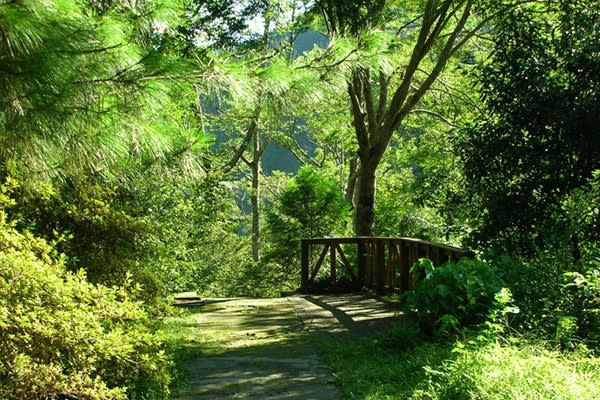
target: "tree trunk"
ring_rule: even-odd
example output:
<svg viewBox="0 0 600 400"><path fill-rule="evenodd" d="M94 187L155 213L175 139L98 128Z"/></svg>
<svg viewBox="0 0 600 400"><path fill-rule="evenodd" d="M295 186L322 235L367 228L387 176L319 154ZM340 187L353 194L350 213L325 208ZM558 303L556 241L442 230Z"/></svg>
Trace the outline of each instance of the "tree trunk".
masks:
<svg viewBox="0 0 600 400"><path fill-rule="evenodd" d="M375 210L376 188L376 178L375 176L378 163L374 162L361 163L358 180L354 218L354 228L356 236L375 236Z"/></svg>
<svg viewBox="0 0 600 400"><path fill-rule="evenodd" d="M406 65L395 71L400 71L400 82L394 90L390 90L390 83L394 81L382 70L378 71L378 77L374 78L369 67L359 66L353 69L348 81L348 89L354 128L357 140L360 163L354 218L355 234L359 236L373 236L375 232L375 216L376 170L392 138L404 120L415 108L441 74L450 58L483 27L493 17L494 13L479 20L473 29L466 29L466 24L471 16L474 0L440 2L433 0L427 0L424 6L419 33ZM321 6L330 34L337 26L334 10L340 10L335 2L323 2ZM433 67L422 76L424 59L433 61ZM437 55L430 54L434 50L439 51Z"/></svg>
<svg viewBox="0 0 600 400"><path fill-rule="evenodd" d="M358 160L355 156L350 161L349 173L346 186L344 192L344 198L351 206L353 211L355 207L355 201L356 185L357 185L359 169Z"/></svg>
<svg viewBox="0 0 600 400"><path fill-rule="evenodd" d="M252 183L251 197L252 213L252 231L251 235L252 247L252 255L253 261L258 262L260 261L260 227L259 225L260 217L260 147L259 134L257 129L254 134L253 147L253 154L254 152L253 160L250 164Z"/></svg>

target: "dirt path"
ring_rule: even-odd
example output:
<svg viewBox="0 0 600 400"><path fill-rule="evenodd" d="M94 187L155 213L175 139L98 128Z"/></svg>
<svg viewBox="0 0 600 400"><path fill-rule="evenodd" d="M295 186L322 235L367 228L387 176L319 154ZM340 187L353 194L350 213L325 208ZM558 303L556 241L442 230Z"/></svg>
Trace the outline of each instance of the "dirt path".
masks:
<svg viewBox="0 0 600 400"><path fill-rule="evenodd" d="M297 296L289 298L263 299L208 299L205 305L194 310L193 316L205 354L187 362L188 377L186 386L175 399L180 400L205 399L262 399L334 400L341 399L341 395L333 385L330 373L320 362L316 347L307 330L315 336L327 336L341 334L372 335L379 329L388 325L394 314L378 301L357 295L335 296Z"/></svg>

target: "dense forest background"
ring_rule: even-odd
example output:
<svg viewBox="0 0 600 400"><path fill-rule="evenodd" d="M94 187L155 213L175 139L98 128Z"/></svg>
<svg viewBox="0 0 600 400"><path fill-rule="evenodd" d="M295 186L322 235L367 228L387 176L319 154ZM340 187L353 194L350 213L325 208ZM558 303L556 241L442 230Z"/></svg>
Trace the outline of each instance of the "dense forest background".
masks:
<svg viewBox="0 0 600 400"><path fill-rule="evenodd" d="M423 0L384 1L216 0L1 0L0 5L0 338L0 398L158 398L166 396L171 377L169 356L157 333L169 294L193 290L204 296L275 296L298 287L300 238L320 236L375 236L412 237L469 248L478 253L477 259L430 271L425 260L416 266L435 275L404 300L428 322L428 333L461 331L485 322L490 315L511 315L505 328L556 342L562 348L597 348L600 335L600 5L599 1Z"/></svg>

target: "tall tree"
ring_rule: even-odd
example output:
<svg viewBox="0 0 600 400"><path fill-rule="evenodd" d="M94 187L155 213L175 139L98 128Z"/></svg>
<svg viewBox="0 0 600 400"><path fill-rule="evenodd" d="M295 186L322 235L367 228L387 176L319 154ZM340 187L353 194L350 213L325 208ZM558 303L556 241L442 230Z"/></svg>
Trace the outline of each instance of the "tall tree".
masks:
<svg viewBox="0 0 600 400"><path fill-rule="evenodd" d="M355 36L356 48L347 51L343 58L332 64L337 65L356 59L347 70L347 85L360 163L355 199L355 234L372 236L374 232L376 185L376 173L392 138L411 113L418 112L417 107L427 93L436 85L450 60L496 15L500 8L482 7L479 1L472 0L450 1L430 0L423 2L395 2L367 1L356 3L354 9L345 2L332 0L317 3L325 18L327 28L334 45L346 42L337 38L342 35ZM359 15L363 25L356 25L354 16Z"/></svg>
<svg viewBox="0 0 600 400"><path fill-rule="evenodd" d="M314 87L315 80L311 71L294 69L286 55L271 55L266 63L261 55L256 58L247 58L233 66L236 70L243 71L235 81L234 86L245 81L244 96L238 98L234 94L226 97L230 100L224 105L223 114L217 117L222 121L212 128L227 132L233 140L228 143L231 155L229 160L221 168L222 173L226 173L241 165L249 168L251 185L249 195L252 207L252 251L254 261L260 261L260 229L262 158L271 142L283 145L289 144L287 127L292 114L304 105L308 104L314 96L319 96L320 90Z"/></svg>
<svg viewBox="0 0 600 400"><path fill-rule="evenodd" d="M289 2L260 1L260 13L257 17L262 23L260 38L253 31L247 36L251 39L238 48L229 46L229 51L236 56L229 57L224 50L214 57L212 62L222 61L219 68L221 80L224 84L216 90L220 98L216 107L221 119L229 122L217 125L217 130L225 131L233 137L230 161L222 165L221 172L226 174L242 162L250 169L251 186L249 193L252 209L251 233L252 239L252 253L254 261L260 261L261 183L261 169L262 157L272 141L278 141L281 145L287 141L281 138L286 134L281 127L286 125L286 119L309 97L315 94L319 90L310 91L308 82L314 78L311 70L294 70L294 40L303 23L299 18L300 2L294 1Z"/></svg>

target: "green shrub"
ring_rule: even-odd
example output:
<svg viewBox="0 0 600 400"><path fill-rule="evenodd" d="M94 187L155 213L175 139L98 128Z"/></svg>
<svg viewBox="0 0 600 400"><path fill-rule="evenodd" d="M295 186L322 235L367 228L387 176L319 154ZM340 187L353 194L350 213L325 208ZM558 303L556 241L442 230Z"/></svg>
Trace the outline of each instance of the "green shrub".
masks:
<svg viewBox="0 0 600 400"><path fill-rule="evenodd" d="M144 258L144 253L149 250L142 239L152 234L149 225L139 217L133 216L132 210L128 209L125 188L112 188L105 184L91 183L83 179L79 180L71 179L70 183L44 187L35 193L16 193L19 197L15 206L10 208L10 219L18 222L17 230L28 230L50 242L55 242L54 247L66 256L65 264L68 270L75 272L80 269L85 269L88 282L110 286L123 284L128 276L135 282L142 284L145 290L141 293L146 301L150 302L165 291L159 275Z"/></svg>
<svg viewBox="0 0 600 400"><path fill-rule="evenodd" d="M600 342L600 259L597 262L583 273L575 272L566 273L565 277L567 281L564 286L564 297L562 303L562 312L568 312L567 318L571 319L576 328L571 331L581 338L591 342L597 346Z"/></svg>
<svg viewBox="0 0 600 400"><path fill-rule="evenodd" d="M565 266L565 262L558 262L553 258L548 257L539 259L533 262L526 262L504 255L497 257L490 253L487 258L497 271L501 271L503 280L512 293L514 304L519 307L520 312L511 322L511 326L521 332L538 332L543 337L549 338L548 332L553 332L555 324L562 283Z"/></svg>
<svg viewBox="0 0 600 400"><path fill-rule="evenodd" d="M491 266L483 261L477 259L463 258L456 263L445 263L435 269L429 259L420 259L412 269L412 273L423 274L424 278L416 282L412 291L406 293L406 307L411 311L416 311L422 328L429 333L434 329L445 331L457 330L469 325L483 322L495 304L495 295L502 289L503 283Z"/></svg>
<svg viewBox="0 0 600 400"><path fill-rule="evenodd" d="M578 342L583 341L592 346L597 346L600 340L600 257L586 251L579 263L574 263L570 256L570 252L567 248L564 253L554 252L542 254L530 261L525 262L506 256L496 257L492 262L497 270L502 271L502 277L513 296L513 302L520 309L520 313L511 319L511 327L523 333L531 333L544 340L555 341L564 348L574 348Z"/></svg>
<svg viewBox="0 0 600 400"><path fill-rule="evenodd" d="M343 198L336 182L330 177L321 175L311 167L303 167L298 172L297 176L289 182L285 191L266 212L266 235L272 245L265 250L264 261L279 264L283 274L284 284L289 287L299 287L299 276L297 268L300 264L300 243L302 238L329 236L343 232L350 220L350 206Z"/></svg>
<svg viewBox="0 0 600 400"><path fill-rule="evenodd" d="M44 241L29 234L19 234L6 220L4 209L9 199L0 190L0 309L0 399L52 399L56 398L99 399L122 399L135 396L150 398L164 397L168 391L169 376L166 357L160 349L161 345L156 335L147 327L150 322L141 302L132 300L132 293L141 289L129 283L122 287L107 287L87 282L84 272L72 273L65 270L64 257L60 256Z"/></svg>
<svg viewBox="0 0 600 400"><path fill-rule="evenodd" d="M576 343L583 340L589 345L597 346L600 340L600 277L600 172L596 171L585 186L573 190L562 198L560 202L552 211L552 217L543 228L546 242L527 257L516 255L509 257L505 255L496 257L491 252L488 256L497 271L502 271L502 277L513 294L514 301L521 311L520 315L513 319L512 326L522 332L532 332L545 340L555 341L564 348L575 347Z"/></svg>
<svg viewBox="0 0 600 400"><path fill-rule="evenodd" d="M159 277L165 289L169 293L196 291L205 296L225 296L240 295L229 290L236 285L228 279L231 272L250 258L249 241L240 235L244 219L235 201L235 194L219 175L208 174L193 180L176 177L166 180L157 178L148 180L138 187L131 203L131 208L141 215L148 229L136 238L140 262Z"/></svg>

